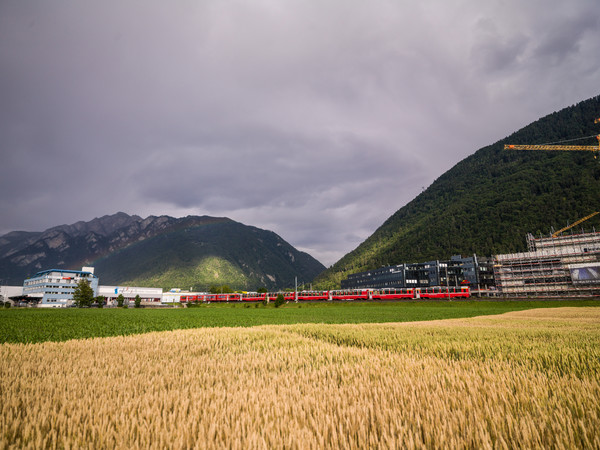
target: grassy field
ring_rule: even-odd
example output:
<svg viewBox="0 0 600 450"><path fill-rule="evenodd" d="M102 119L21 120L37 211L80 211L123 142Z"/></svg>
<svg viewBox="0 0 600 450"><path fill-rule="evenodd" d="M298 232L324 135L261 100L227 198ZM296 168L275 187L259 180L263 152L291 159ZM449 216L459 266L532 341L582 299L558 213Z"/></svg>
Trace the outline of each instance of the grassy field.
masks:
<svg viewBox="0 0 600 450"><path fill-rule="evenodd" d="M561 300L557 301L464 301L373 303L337 303L291 304L278 308L239 304L205 306L191 309L186 308L161 310L153 309L0 309L0 342L27 343L137 334L146 332L205 327L245 327L269 324L318 323L371 323L404 322L456 318L495 314L534 308L568 306L600 306L600 300Z"/></svg>
<svg viewBox="0 0 600 450"><path fill-rule="evenodd" d="M600 448L600 307L571 307L510 312L502 315L410 323L264 325L251 328L203 328L62 342L0 345L0 448L375 448Z"/></svg>

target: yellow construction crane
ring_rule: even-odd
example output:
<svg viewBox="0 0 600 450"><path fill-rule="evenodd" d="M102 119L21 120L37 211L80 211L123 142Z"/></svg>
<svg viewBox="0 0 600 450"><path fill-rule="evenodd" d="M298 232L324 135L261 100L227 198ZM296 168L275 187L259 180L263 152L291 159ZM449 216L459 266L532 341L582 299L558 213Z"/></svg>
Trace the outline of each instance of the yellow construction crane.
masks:
<svg viewBox="0 0 600 450"><path fill-rule="evenodd" d="M532 145L524 145L508 144L504 146L504 150L535 150L558 151L591 151L597 154L600 152L600 135L595 136L598 140L598 145L554 145L550 144ZM569 140L571 141L585 139L589 138L587 137L585 138L580 138ZM594 120L594 123L600 123L600 118Z"/></svg>
<svg viewBox="0 0 600 450"><path fill-rule="evenodd" d="M594 157L595 159L600 152L600 135L595 135L598 141L598 145L582 146L584 145L555 145L551 144L531 145L514 145L508 144L504 146L504 150L535 150L558 151L590 151L595 152ZM563 232L568 230L589 219L600 213L600 212L595 212L577 221L572 224L557 231L552 234L552 237L556 237ZM562 142L566 142L591 138L589 137L579 138ZM600 117L594 120L595 124L600 123Z"/></svg>
<svg viewBox="0 0 600 450"><path fill-rule="evenodd" d="M581 219L580 219L572 224L557 231L552 234L552 237L556 237L563 232L568 230L589 219L600 213L600 212L593 212L593 213Z"/></svg>

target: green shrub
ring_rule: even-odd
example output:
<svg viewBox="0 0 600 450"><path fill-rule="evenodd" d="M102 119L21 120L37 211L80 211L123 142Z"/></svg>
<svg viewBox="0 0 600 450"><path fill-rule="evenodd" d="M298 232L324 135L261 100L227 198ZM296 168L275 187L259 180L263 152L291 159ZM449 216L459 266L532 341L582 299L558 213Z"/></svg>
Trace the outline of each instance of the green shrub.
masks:
<svg viewBox="0 0 600 450"><path fill-rule="evenodd" d="M277 308L283 305L285 302L284 296L282 294L278 294L277 298L276 299L274 304L276 308Z"/></svg>

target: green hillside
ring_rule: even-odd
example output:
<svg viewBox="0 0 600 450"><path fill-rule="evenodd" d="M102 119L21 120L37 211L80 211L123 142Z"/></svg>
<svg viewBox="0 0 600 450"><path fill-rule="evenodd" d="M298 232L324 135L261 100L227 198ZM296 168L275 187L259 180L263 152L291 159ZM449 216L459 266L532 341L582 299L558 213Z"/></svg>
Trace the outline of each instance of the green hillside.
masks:
<svg viewBox="0 0 600 450"><path fill-rule="evenodd" d="M314 283L323 287L335 287L349 274L386 265L448 258L454 254L471 254L488 255L526 250L525 234L547 234L553 229L559 229L600 208L600 163L591 152L503 151L503 144L542 144L600 134L600 125L594 123L594 119L600 117L600 95L544 117L502 140L479 150L456 165L440 177L426 190L392 216L364 242L317 278ZM600 231L600 218L596 217L584 224L587 230L594 227ZM574 143L584 145L596 145L598 140L591 138Z"/></svg>
<svg viewBox="0 0 600 450"><path fill-rule="evenodd" d="M212 286L226 285L234 289L255 290L261 287L270 289L292 287L296 276L301 280L311 280L325 268L308 254L298 251L274 233L249 226L228 219L198 224L182 224L174 229L135 243L92 262L103 285L128 285L160 287L164 289L179 288L206 291Z"/></svg>

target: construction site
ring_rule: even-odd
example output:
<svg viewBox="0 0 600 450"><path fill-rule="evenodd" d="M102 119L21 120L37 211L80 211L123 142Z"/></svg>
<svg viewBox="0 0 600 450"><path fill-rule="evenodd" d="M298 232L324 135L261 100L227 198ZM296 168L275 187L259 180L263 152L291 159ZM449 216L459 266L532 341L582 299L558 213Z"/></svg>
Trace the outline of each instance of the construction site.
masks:
<svg viewBox="0 0 600 450"><path fill-rule="evenodd" d="M551 236L535 238L531 233L527 235L528 252L508 254L494 256L494 274L496 286L504 296L522 297L535 296L562 296L577 297L600 296L600 232L581 232L577 234L572 233L575 227L600 213L594 212L570 225L555 232ZM533 145L505 145L505 150L579 151L592 151L596 157L600 151L600 135L596 135L599 145L555 145L551 144ZM600 119L596 119L594 123L600 123ZM561 234L571 230L571 234Z"/></svg>
<svg viewBox="0 0 600 450"><path fill-rule="evenodd" d="M503 295L516 297L539 296L555 296L584 297L600 295L600 232L595 232L535 238L530 233L527 237L529 252L498 255L494 255L494 273L496 285Z"/></svg>

